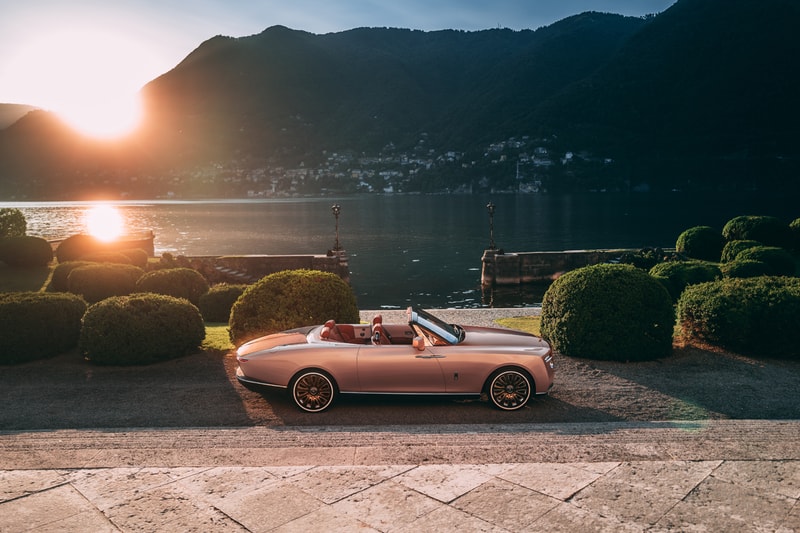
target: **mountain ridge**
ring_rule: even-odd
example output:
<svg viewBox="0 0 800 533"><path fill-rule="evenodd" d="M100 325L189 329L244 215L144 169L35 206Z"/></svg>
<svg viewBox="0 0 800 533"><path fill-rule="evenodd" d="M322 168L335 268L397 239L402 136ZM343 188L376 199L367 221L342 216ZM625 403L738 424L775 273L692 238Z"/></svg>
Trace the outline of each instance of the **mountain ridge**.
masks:
<svg viewBox="0 0 800 533"><path fill-rule="evenodd" d="M755 6L746 0L680 0L661 14L638 18L588 11L535 30L425 31L396 28L360 28L320 35L275 25L249 37L213 36L141 90L147 115L139 133L112 148L32 123L23 129L28 116L0 132L0 196L36 194L38 186L57 196L103 191L147 196L167 193L170 181L180 183L180 194L233 195L285 192L312 194L328 191L387 190L413 192L522 188L513 176L522 169L526 185L538 190L725 188L798 190L798 104L793 96L800 91L800 74L791 67L800 45L792 30L800 21L800 8L788 0L766 0ZM22 132L37 129L48 138Z"/></svg>

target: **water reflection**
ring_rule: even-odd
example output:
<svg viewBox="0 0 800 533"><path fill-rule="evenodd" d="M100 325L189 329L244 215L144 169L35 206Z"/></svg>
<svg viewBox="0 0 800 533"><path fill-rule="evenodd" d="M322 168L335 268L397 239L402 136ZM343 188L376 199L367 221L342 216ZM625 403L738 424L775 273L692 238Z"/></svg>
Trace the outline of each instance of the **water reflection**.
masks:
<svg viewBox="0 0 800 533"><path fill-rule="evenodd" d="M123 219L126 233L155 232L155 252L194 256L236 254L323 254L335 245L336 229L330 206L337 203L341 208L338 219L340 244L350 255L351 281L361 308L404 307L412 303L429 307L477 307L487 305L530 305L541 301L542 288L516 287L486 294L480 288L481 256L490 243L489 222L486 206L490 201L495 204L493 235L498 247L508 251L536 251L611 248L673 247L678 235L690 226L707 225L720 229L728 219L744 214L772 215L790 221L799 216L794 199L782 197L751 197L711 195L588 194L584 195L424 195L418 196L382 195L333 198L273 200L120 202L113 204ZM27 216L29 234L58 239L86 231L85 212L98 204L90 202L54 203L3 203L0 207L18 207Z"/></svg>

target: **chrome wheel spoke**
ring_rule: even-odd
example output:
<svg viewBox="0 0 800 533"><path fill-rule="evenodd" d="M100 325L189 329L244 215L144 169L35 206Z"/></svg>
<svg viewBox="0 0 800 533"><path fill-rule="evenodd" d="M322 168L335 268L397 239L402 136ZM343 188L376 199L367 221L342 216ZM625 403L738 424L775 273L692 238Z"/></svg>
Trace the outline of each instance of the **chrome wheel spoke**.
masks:
<svg viewBox="0 0 800 533"><path fill-rule="evenodd" d="M293 388L293 393L295 401L301 409L314 412L324 410L331 402L334 395L333 385L327 377L318 373L309 373L301 376L297 379Z"/></svg>
<svg viewBox="0 0 800 533"><path fill-rule="evenodd" d="M497 375L492 382L490 392L493 403L499 408L507 410L512 410L523 406L527 401L530 395L530 384L527 378L517 371L506 371Z"/></svg>

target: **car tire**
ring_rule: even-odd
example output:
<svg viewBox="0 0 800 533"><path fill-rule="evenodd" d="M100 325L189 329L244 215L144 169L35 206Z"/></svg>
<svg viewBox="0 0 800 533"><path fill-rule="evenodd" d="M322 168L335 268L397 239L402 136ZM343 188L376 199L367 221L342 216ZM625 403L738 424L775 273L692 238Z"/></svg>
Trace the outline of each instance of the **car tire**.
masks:
<svg viewBox="0 0 800 533"><path fill-rule="evenodd" d="M511 411L520 409L526 405L531 396L533 387L533 382L529 375L525 372L517 369L508 368L496 371L488 380L487 391L488 396L492 404L497 408L507 411Z"/></svg>
<svg viewBox="0 0 800 533"><path fill-rule="evenodd" d="M336 394L336 387L333 379L327 373L320 371L313 370L311 371L305 371L297 375L291 384L290 391L294 403L302 410L308 412L315 413L323 411L329 407L334 401Z"/></svg>

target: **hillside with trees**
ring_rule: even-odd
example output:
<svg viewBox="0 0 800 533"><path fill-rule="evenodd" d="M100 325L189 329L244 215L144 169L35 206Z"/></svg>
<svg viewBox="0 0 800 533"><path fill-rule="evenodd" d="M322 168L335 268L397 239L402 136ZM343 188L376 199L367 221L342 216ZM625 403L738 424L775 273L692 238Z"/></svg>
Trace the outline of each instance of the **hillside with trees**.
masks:
<svg viewBox="0 0 800 533"><path fill-rule="evenodd" d="M791 0L680 0L662 14L640 18L587 12L536 30L422 31L386 28L360 28L322 36L278 26L247 38L215 37L203 43L174 68L144 86L145 122L136 134L109 144L80 137L47 112L34 111L0 131L0 198L80 198L94 195L207 197L329 193L505 190L558 191L581 190L763 189L798 190L798 134L800 75L793 66L800 44L793 31L800 21L800 6Z"/></svg>

